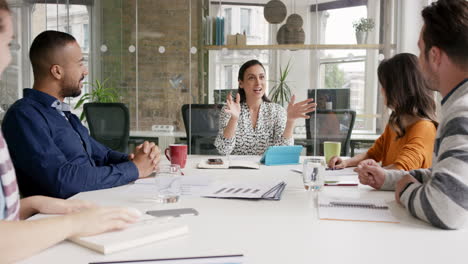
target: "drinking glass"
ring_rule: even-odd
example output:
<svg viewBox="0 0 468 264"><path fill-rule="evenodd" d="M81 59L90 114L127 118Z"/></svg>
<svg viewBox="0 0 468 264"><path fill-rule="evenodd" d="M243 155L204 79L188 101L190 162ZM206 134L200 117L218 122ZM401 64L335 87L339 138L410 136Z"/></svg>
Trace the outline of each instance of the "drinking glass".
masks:
<svg viewBox="0 0 468 264"><path fill-rule="evenodd" d="M325 163L324 159L318 158L310 158L303 161L303 171L302 171L304 186L306 190L320 191L324 185L324 181Z"/></svg>
<svg viewBox="0 0 468 264"><path fill-rule="evenodd" d="M156 193L156 201L162 203L170 203L177 202L181 193L181 179L182 175L181 170L179 165L175 164L169 165L160 165L158 171L157 169L155 177Z"/></svg>

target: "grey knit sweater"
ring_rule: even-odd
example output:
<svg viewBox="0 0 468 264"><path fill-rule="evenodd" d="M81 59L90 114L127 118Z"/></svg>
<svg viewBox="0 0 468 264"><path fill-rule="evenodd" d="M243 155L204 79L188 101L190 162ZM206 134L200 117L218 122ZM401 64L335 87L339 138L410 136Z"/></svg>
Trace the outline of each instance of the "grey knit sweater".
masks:
<svg viewBox="0 0 468 264"><path fill-rule="evenodd" d="M468 78L444 99L441 110L442 118L437 131L432 168L415 170L409 172L420 183L411 184L403 193L400 198L403 204L412 215L442 229L458 229L464 226L468 221ZM396 170L387 170L385 180L381 190L394 190L397 181L408 172Z"/></svg>

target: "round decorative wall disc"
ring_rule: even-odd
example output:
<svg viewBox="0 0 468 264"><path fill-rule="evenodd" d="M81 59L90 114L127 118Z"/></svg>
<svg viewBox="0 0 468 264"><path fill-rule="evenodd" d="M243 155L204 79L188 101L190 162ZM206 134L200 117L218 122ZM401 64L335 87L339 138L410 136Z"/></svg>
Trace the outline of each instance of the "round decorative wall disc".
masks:
<svg viewBox="0 0 468 264"><path fill-rule="evenodd" d="M285 18L287 13L286 5L282 2L279 0L271 0L265 5L264 10L264 16L267 21L272 24L278 24L282 22Z"/></svg>
<svg viewBox="0 0 468 264"><path fill-rule="evenodd" d="M291 14L287 19L286 23L290 29L298 29L302 28L303 24L303 20L301 16L297 14Z"/></svg>

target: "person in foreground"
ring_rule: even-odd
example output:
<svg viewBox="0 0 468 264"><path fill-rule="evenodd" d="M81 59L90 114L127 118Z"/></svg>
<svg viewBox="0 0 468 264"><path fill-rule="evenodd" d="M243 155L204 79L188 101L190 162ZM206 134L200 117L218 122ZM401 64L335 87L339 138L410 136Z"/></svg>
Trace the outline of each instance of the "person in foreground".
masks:
<svg viewBox="0 0 468 264"><path fill-rule="evenodd" d="M99 208L88 202L75 200L65 200L40 196L33 196L19 200L19 193L15 173L8 151L7 146L0 131L0 231L1 237L0 241L1 263L10 263L27 257L70 237L91 235L113 230L122 229L137 220L139 216L134 211L123 208ZM12 20L8 6L5 0L0 0L0 75L9 63L11 59L9 45L13 38ZM54 214L67 214L64 216L60 216L28 221L16 221L20 219L25 219L35 213Z"/></svg>
<svg viewBox="0 0 468 264"><path fill-rule="evenodd" d="M328 166L335 169L356 166L362 162L376 164L381 161L383 167L389 169L401 169L407 171L422 168L429 168L432 163L432 155L437 124L435 114L436 107L433 97L433 92L428 89L419 66L417 56L407 53L402 53L381 62L378 68L378 76L385 99L385 103L392 111L384 132L367 152L346 160L336 156L330 159Z"/></svg>
<svg viewBox="0 0 468 264"><path fill-rule="evenodd" d="M313 99L309 99L296 103L294 94L289 104L286 112L282 106L270 102L265 93L266 89L265 69L261 63L257 60L249 60L240 67L238 78L239 86L235 102L230 93L227 97L227 104L221 111L219 123L220 130L215 141L215 145L220 153L226 155L232 154L237 155L262 155L269 146L290 145L294 144L293 135L293 131L295 120L299 118L309 118L306 113L314 111L316 104L312 103Z"/></svg>
<svg viewBox="0 0 468 264"><path fill-rule="evenodd" d="M445 229L459 229L466 225L468 218L468 74L468 2L464 0L440 0L427 7L422 11L424 22L418 43L420 51L419 60L425 77L429 83L429 88L438 91L443 97L441 109L442 119L438 128L434 149L434 158L432 168L415 170L408 172L396 170L385 170L377 166L365 165L357 168L359 175L360 182L382 190L395 190L395 197L412 215L437 227Z"/></svg>
<svg viewBox="0 0 468 264"><path fill-rule="evenodd" d="M74 37L66 33L55 31L44 31L35 38L30 49L30 57L34 74L34 82L33 89L24 89L24 97L16 102L10 107L5 115L2 128L4 136L10 148L10 152L18 177L18 182L23 196L42 195L61 198L67 198L80 192L108 188L126 184L139 178L149 176L158 165L160 154L158 147L151 143L146 142L141 146L137 147L134 154L129 155L111 150L90 137L88 130L83 126L77 116L70 112L70 106L63 102L65 97L75 97L81 94L82 82L88 73L83 61L81 49Z"/></svg>

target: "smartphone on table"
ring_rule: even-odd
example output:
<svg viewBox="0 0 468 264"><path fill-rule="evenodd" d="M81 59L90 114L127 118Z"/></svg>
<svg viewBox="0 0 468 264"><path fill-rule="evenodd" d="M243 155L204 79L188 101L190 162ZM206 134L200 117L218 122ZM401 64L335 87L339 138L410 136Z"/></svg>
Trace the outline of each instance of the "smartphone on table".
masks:
<svg viewBox="0 0 468 264"><path fill-rule="evenodd" d="M223 164L223 160L219 158L210 158L207 163L211 165L221 165Z"/></svg>

